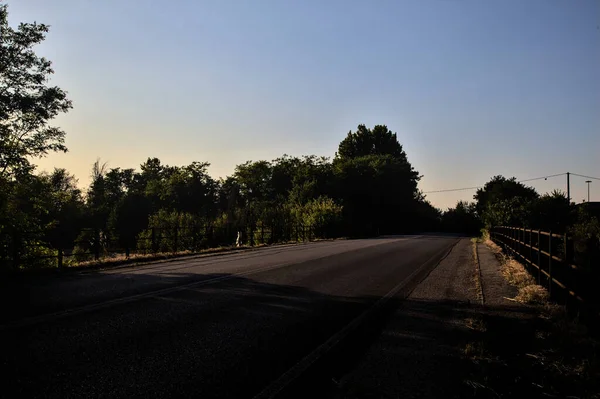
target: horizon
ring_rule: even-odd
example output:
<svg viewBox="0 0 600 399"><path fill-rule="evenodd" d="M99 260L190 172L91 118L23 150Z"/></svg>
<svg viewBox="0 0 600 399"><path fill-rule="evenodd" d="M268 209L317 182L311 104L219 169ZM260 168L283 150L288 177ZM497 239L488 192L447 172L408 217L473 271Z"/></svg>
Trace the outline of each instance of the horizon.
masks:
<svg viewBox="0 0 600 399"><path fill-rule="evenodd" d="M56 73L50 82L68 91L75 108L51 123L67 131L68 154L52 154L36 163L39 171L65 168L79 180L80 187L88 186L91 166L98 157L110 167L136 168L150 156L170 165L183 165L195 161L210 162L209 172L215 179L232 174L235 166L250 160L272 160L284 154L326 156L332 159L340 141L359 124L384 124L396 133L412 165L423 177L418 187L424 192L484 185L495 174L522 180L568 172L597 177L600 165L600 53L599 2L591 1L572 3L549 1L458 2L381 3L375 6L349 2L319 3L315 1L283 5L270 0L254 5L231 2L180 2L176 6L148 7L146 2L132 1L125 5L112 1L98 3L25 1L7 1L10 25L34 21L50 25L50 33L36 52L52 61ZM427 194L427 199L439 209L453 207L459 199L472 201L474 190ZM542 194L557 189L566 191L566 178L560 176L526 183ZM571 177L571 198L576 203L587 197L586 178ZM600 200L600 181L590 184L591 201Z"/></svg>

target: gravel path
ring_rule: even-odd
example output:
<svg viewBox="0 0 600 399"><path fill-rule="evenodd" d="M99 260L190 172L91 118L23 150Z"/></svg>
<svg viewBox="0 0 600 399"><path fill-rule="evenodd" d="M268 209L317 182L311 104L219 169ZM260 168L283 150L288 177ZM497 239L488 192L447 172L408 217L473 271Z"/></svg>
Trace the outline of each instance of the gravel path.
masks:
<svg viewBox="0 0 600 399"><path fill-rule="evenodd" d="M486 244L478 243L477 247L482 279L484 283L482 285L486 305L491 306L503 305L502 306L514 305L514 302L507 299L516 297L517 289L507 283L501 272L501 265L496 256Z"/></svg>
<svg viewBox="0 0 600 399"><path fill-rule="evenodd" d="M472 244L469 239L462 239L447 256L412 293L396 312L377 341L370 347L363 360L354 370L341 380L339 397L350 398L421 398L460 397L461 373L461 351L470 332L465 322L473 313L479 302L476 294L477 290L474 278L476 269L472 253Z"/></svg>

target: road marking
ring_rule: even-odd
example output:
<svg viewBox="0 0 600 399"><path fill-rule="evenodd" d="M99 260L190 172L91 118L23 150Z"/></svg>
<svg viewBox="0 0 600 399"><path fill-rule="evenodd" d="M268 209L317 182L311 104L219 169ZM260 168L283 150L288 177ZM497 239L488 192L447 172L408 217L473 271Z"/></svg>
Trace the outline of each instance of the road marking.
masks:
<svg viewBox="0 0 600 399"><path fill-rule="evenodd" d="M274 398L299 377L311 366L318 360L326 354L337 344L365 321L372 313L380 308L406 286L419 273L429 266L430 262L442 254L444 254L437 263L438 264L444 260L458 242L458 240L448 247L437 253L422 264L406 278L376 302L373 306L366 310L309 354L302 359L264 389L259 394L255 395L253 399L270 399Z"/></svg>
<svg viewBox="0 0 600 399"><path fill-rule="evenodd" d="M0 332L16 328L28 326L72 316L106 308L121 304L133 302L138 300L166 294L183 290L193 287L200 287L235 278L241 277L290 266L318 260L347 253L366 249L387 243L381 243L353 249L339 253L329 254L299 261L292 261L276 265L263 267L241 272L229 274L222 276L175 286L120 298L109 300L95 304L87 305L42 315L29 317L0 325ZM387 244L394 242L390 240Z"/></svg>

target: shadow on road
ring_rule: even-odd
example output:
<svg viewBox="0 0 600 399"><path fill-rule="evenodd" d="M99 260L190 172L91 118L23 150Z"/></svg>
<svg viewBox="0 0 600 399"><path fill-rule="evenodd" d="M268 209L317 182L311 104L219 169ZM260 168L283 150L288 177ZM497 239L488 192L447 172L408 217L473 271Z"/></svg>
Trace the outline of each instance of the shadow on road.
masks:
<svg viewBox="0 0 600 399"><path fill-rule="evenodd" d="M171 397L175 396L226 397L252 397L360 314L371 307L380 297L333 296L300 286L271 284L254 279L220 274L192 275L174 273L164 284L221 278L228 279L215 283L144 298L131 302L0 332L2 345L0 359L4 367L5 390L16 397ZM281 397L346 397L350 398L411 397L495 397L496 386L503 386L503 395L537 397L542 390L533 384L543 385L546 369L532 367L526 353L537 346L539 321L532 314L507 307L490 309L466 303L417 301L393 298L313 365L311 369L282 393ZM153 275L136 275L135 278L153 280ZM28 304L12 302L17 309Z"/></svg>

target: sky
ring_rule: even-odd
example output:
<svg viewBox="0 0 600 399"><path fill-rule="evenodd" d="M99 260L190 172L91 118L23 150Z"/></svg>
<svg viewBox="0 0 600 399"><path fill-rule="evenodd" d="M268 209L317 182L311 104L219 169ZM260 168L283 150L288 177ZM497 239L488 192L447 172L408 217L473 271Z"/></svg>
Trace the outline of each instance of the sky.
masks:
<svg viewBox="0 0 600 399"><path fill-rule="evenodd" d="M210 161L209 173L216 178L231 175L236 165L248 160L275 159L283 154L296 155L313 154L333 157L342 138L359 124L385 124L396 133L413 167L423 175L418 187L425 192L482 185L494 175L514 176L520 180L568 172L600 178L600 0L386 0L364 1L338 0L174 0L170 1L134 0L9 0L9 24L35 21L51 25L46 41L35 50L52 61L55 72L50 83L67 90L75 108L52 121L67 132L68 154L54 154L38 161L40 171L62 166L78 176L80 185L87 186L92 163L99 158L111 167L137 167L149 157L158 157L165 164L182 165L197 161ZM461 200L471 200L474 190L426 194L432 204L444 209ZM565 175L527 183L539 191L566 190ZM572 199L578 203L587 197L586 178L571 177ZM590 188L591 201L600 201L600 180L594 180Z"/></svg>

